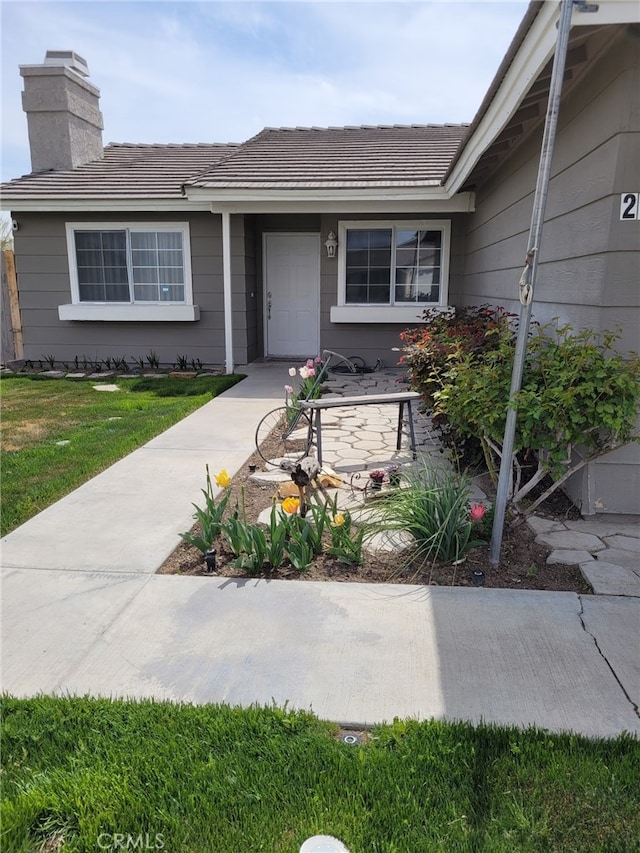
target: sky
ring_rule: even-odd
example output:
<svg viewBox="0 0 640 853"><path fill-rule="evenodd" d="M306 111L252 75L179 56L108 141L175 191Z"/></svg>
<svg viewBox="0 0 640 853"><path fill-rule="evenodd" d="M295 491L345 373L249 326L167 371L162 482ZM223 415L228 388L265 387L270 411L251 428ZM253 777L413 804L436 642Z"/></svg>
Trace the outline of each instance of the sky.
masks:
<svg viewBox="0 0 640 853"><path fill-rule="evenodd" d="M105 142L242 142L266 127L471 122L525 12L527 0L448 0L442 3L413 0L325 0L321 2L254 0L203 0L199 2L163 0L101 0L91 1L0 0L2 111L2 181L30 172L26 117L21 108L22 79L17 66L43 63L46 50L73 50L87 60L91 80L100 90Z"/></svg>

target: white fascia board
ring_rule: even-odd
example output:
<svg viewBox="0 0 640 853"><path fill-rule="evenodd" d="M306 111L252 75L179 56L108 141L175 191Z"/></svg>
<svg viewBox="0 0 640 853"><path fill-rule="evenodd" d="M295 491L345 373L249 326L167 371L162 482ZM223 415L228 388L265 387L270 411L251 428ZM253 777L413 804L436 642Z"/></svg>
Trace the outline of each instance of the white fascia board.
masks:
<svg viewBox="0 0 640 853"><path fill-rule="evenodd" d="M0 210L19 212L85 212L89 213L98 212L162 212L181 213L187 211L209 211L210 206L209 202L184 199L162 199L158 200L130 199L41 199L5 199L0 204Z"/></svg>
<svg viewBox="0 0 640 853"><path fill-rule="evenodd" d="M207 197L169 200L160 202L137 200L51 200L47 199L3 200L0 209L17 213L24 212L36 213L47 212L70 213L87 213L168 212L175 214L198 211L240 213L299 213L308 212L401 213L473 212L475 203L474 193L460 193L451 198L441 187L437 193L429 191L421 196L417 194L410 198L378 193L370 197L350 200L338 199L334 196L326 200L298 198L263 199L241 200L235 195L229 195L224 199L217 197L213 200L210 192Z"/></svg>
<svg viewBox="0 0 640 853"><path fill-rule="evenodd" d="M444 195L436 199L429 197L410 200L398 200L378 197L367 200L348 200L334 198L326 201L313 200L305 201L284 200L242 201L222 201L216 198L210 202L209 210L213 213L227 212L232 214L253 213L337 213L370 214L377 213L390 214L395 213L418 214L431 213L435 214L472 212L475 208L475 194L468 192L456 194L452 199Z"/></svg>
<svg viewBox="0 0 640 853"><path fill-rule="evenodd" d="M485 115L473 135L466 143L462 154L445 185L449 193L454 194L466 179L484 152L507 124L531 86L553 54L557 37L556 23L558 19L559 5L554 2L545 2L536 17L525 39L506 74L504 79ZM592 19L594 15L586 15Z"/></svg>
<svg viewBox="0 0 640 853"><path fill-rule="evenodd" d="M640 23L640 3L636 0L588 0L589 5L594 5L598 7L596 12L581 12L574 6L571 22L572 26L585 26L633 23Z"/></svg>
<svg viewBox="0 0 640 853"><path fill-rule="evenodd" d="M557 22L559 18L559 3L546 1L542 6L483 119L471 138L466 143L462 154L444 186L450 194L455 193L470 173L480 157L507 124L531 86L554 53L557 40ZM594 5L598 7L596 12L584 12L574 5L572 12L571 26L594 26L640 22L640 3L636 0L588 0L589 5Z"/></svg>
<svg viewBox="0 0 640 853"><path fill-rule="evenodd" d="M421 199L435 199L448 198L449 194L440 184L431 186L395 186L357 187L341 189L304 187L305 188L248 188L244 187L224 188L184 187L188 197L191 200L206 198L210 202L234 203L255 202L267 203L272 202L310 202L315 201L332 203L343 200L348 201L386 199L397 201Z"/></svg>

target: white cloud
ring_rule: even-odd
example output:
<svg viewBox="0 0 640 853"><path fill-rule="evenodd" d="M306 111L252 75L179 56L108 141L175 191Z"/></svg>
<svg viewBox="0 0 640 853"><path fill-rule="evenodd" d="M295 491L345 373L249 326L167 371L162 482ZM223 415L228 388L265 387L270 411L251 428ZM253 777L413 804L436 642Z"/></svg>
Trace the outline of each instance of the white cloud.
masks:
<svg viewBox="0 0 640 853"><path fill-rule="evenodd" d="M101 88L106 141L153 142L242 141L266 126L410 123L471 121L527 6L526 2L335 2L153 2L23 2L2 2L3 179L29 170L26 119L21 109L18 64L42 63L46 49L74 49L88 60L92 81Z"/></svg>

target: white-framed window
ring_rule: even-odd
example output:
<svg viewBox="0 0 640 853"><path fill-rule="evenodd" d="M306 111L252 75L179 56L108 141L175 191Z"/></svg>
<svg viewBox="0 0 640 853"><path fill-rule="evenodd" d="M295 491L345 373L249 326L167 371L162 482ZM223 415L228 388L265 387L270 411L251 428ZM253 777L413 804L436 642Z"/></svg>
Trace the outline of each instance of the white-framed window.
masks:
<svg viewBox="0 0 640 853"><path fill-rule="evenodd" d="M338 223L338 304L331 309L331 321L338 322L410 322L420 316L425 307L446 307L448 294L448 271L450 244L450 220L372 220L368 221L342 221Z"/></svg>
<svg viewBox="0 0 640 853"><path fill-rule="evenodd" d="M199 319L192 298L189 228L188 223L149 223L143 222L109 223L68 222L66 228L72 303L58 307L60 319L103 319L126 320L155 319L180 320Z"/></svg>

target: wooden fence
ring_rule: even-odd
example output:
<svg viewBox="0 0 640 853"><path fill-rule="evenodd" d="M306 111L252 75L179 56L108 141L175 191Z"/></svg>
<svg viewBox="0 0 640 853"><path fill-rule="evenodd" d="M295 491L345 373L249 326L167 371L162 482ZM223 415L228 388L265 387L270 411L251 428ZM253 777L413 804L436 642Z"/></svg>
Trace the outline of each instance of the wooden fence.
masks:
<svg viewBox="0 0 640 853"><path fill-rule="evenodd" d="M23 339L14 252L10 249L1 251L1 301L0 322L1 338L0 361L4 364L24 359Z"/></svg>

